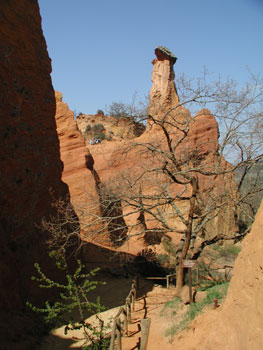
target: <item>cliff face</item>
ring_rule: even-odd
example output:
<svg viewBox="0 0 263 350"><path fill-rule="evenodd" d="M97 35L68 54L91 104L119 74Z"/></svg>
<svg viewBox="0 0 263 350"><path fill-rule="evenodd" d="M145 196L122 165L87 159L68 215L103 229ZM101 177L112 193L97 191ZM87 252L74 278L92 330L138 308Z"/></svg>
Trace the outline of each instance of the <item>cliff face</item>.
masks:
<svg viewBox="0 0 263 350"><path fill-rule="evenodd" d="M262 309L263 299L263 238L262 234L263 218L263 201L258 211L251 231L243 241L243 247L235 263L233 274L226 299L222 306L216 310L210 311L193 321L189 331L184 333L180 338L175 340L175 347L179 350L185 349L192 350L201 348L205 350L258 350L262 348L263 340L262 325L263 313Z"/></svg>
<svg viewBox="0 0 263 350"><path fill-rule="evenodd" d="M17 326L14 314L12 316L12 326L9 325L9 317L5 318L2 313L16 310L24 306L26 300L32 300L40 293L38 288L32 289L30 278L33 274L33 263L37 261L41 264L46 258L44 244L46 236L36 225L40 223L43 216L49 216L52 212L51 202L58 197L67 195L67 186L61 181L62 165L59 152L59 145L54 117L56 105L50 76L51 65L41 27L41 21L37 0L13 0L11 1L2 1L0 15L0 110L0 133L2 141L0 151L0 204L1 208L0 221L0 305L2 321L9 330L4 336L6 340L9 332L14 332ZM19 321L19 326L23 328L23 321ZM53 196L48 190L53 190Z"/></svg>

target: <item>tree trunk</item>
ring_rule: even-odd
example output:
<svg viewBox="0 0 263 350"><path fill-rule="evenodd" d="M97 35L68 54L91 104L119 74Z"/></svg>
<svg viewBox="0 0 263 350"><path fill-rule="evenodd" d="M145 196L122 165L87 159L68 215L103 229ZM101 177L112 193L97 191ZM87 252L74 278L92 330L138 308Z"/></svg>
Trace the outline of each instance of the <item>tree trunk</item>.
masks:
<svg viewBox="0 0 263 350"><path fill-rule="evenodd" d="M192 178L190 183L192 188L192 194L190 200L190 206L189 210L188 217L185 234L185 240L183 248L181 254L179 258L178 265L176 269L176 296L180 297L184 283L184 275L183 260L186 258L190 243L192 233L192 229L193 219L195 209L196 201L196 197L198 190L198 179L196 178Z"/></svg>

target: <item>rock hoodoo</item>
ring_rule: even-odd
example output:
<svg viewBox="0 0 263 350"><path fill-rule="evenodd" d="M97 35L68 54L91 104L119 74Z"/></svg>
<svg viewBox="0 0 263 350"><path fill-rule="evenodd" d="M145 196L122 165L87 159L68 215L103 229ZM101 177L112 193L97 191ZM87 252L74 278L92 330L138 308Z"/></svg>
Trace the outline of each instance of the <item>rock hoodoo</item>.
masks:
<svg viewBox="0 0 263 350"><path fill-rule="evenodd" d="M175 55L171 51L166 48L162 46L158 46L155 50L156 58L152 61L153 65L152 78L152 87L150 93L150 98L148 110L148 114L156 117L158 116L160 117L172 107L176 106L179 102L179 98L177 92L174 80L175 78L174 69L173 67L177 59Z"/></svg>

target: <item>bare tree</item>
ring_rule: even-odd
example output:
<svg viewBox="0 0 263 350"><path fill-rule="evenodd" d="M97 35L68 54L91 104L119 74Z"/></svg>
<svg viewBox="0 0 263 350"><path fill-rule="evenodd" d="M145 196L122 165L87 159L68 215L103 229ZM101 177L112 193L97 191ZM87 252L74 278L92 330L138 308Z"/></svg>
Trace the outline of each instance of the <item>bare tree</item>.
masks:
<svg viewBox="0 0 263 350"><path fill-rule="evenodd" d="M135 92L132 97L132 99L130 103L125 103L120 101L118 102L112 102L110 106L105 106L106 113L111 116L113 116L117 118L130 118L135 121L137 122L144 121L147 116L147 109L149 100L149 96L144 96L144 98L143 99L139 98L137 92Z"/></svg>

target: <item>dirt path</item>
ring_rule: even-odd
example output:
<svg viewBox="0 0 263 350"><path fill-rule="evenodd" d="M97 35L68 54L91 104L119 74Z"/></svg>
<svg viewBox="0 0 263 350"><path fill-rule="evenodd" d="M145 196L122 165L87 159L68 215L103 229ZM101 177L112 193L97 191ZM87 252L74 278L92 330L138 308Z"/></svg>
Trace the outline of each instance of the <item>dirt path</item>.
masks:
<svg viewBox="0 0 263 350"><path fill-rule="evenodd" d="M170 350L174 349L173 344L170 343L168 338L164 334L167 328L172 325L172 320L168 314L161 315L161 313L164 308L165 303L170 300L174 297L175 290L173 288L169 289L163 288L159 286L155 286L152 291L148 292L146 296L146 309L144 309L144 298L139 298L135 305L135 311L132 315L132 323L129 327L129 337L122 337L122 349L127 350L136 349L139 343L139 338L141 334L138 330L141 318L147 317L151 319L150 332L149 331L148 348L150 350L159 350L161 349Z"/></svg>
<svg viewBox="0 0 263 350"><path fill-rule="evenodd" d="M122 350L127 350L136 349L136 345L139 342L140 332L138 332L138 325L140 324L140 320L145 316L151 318L151 324L148 345L148 350L158 350L162 349L169 350L173 350L173 345L169 343L169 339L164 336L165 331L171 324L172 321L169 315L160 315L165 303L174 297L174 288L168 289L159 286L155 286L147 281L142 281L135 306L135 310L132 315L132 323L129 327L129 332L128 337L122 337ZM49 336L45 338L38 350L52 350L81 349L84 343L83 338L83 333L80 331L69 332L66 336L64 333L64 326L54 330ZM119 303L118 307L113 308L101 314L102 317L107 325L107 321L114 317L121 303ZM122 282L128 285L130 281L116 280L111 286L109 291L115 288L120 293ZM143 307L145 302L143 296L145 296L146 304L146 309ZM123 300L125 300L126 294L125 288L122 288L125 290ZM107 299L110 299L111 293L107 294ZM94 324L96 321L93 315ZM112 298L116 295L114 292Z"/></svg>

